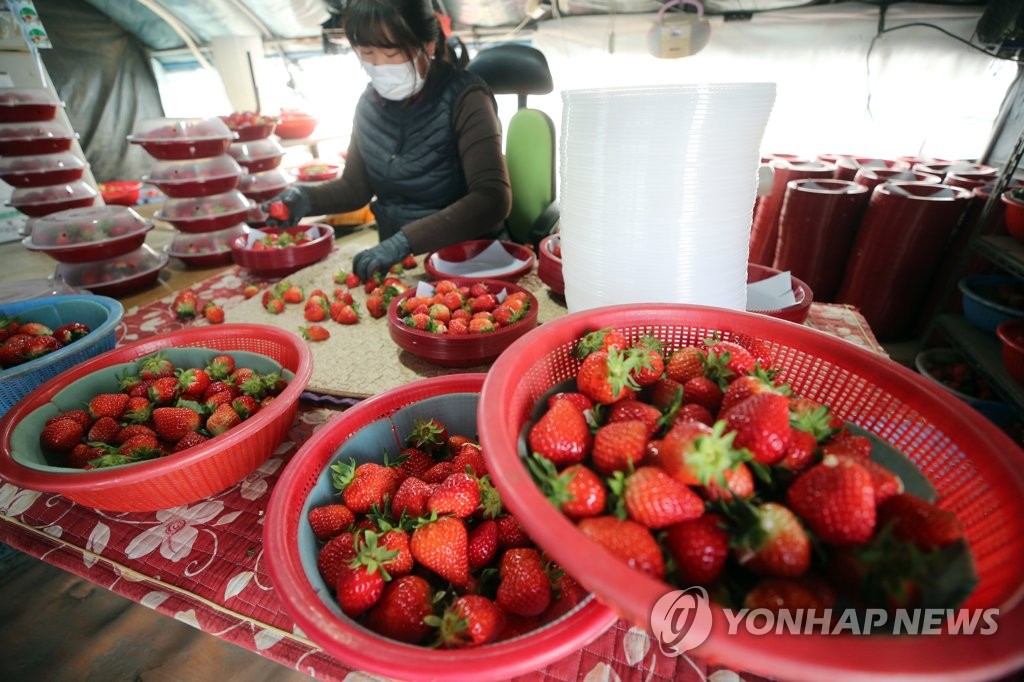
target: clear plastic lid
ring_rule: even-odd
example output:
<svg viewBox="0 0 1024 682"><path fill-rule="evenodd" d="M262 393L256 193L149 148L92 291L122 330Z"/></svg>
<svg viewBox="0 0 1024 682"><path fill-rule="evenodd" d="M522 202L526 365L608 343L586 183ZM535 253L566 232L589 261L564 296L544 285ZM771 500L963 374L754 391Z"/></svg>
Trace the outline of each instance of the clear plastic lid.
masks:
<svg viewBox="0 0 1024 682"><path fill-rule="evenodd" d="M222 214L247 211L252 203L237 189L225 193L201 197L172 199L168 199L156 216L159 220L177 221L207 218Z"/></svg>
<svg viewBox="0 0 1024 682"><path fill-rule="evenodd" d="M18 140L71 139L75 137L75 133L59 121L39 121L37 122L29 122L0 124L0 140Z"/></svg>
<svg viewBox="0 0 1024 682"><path fill-rule="evenodd" d="M105 285L114 284L163 267L168 261L168 255L155 250L144 243L140 248L126 254L98 261L83 263L58 263L55 273L55 277L74 287L85 285L90 286L101 284Z"/></svg>
<svg viewBox="0 0 1024 682"><path fill-rule="evenodd" d="M121 237L146 231L152 227L151 223L127 206L109 205L64 210L27 221L30 230L29 245L35 249L59 248L79 244L94 244Z"/></svg>
<svg viewBox="0 0 1024 682"><path fill-rule="evenodd" d="M37 187L18 188L13 191L9 204L17 208L38 206L69 201L92 199L99 195L98 191L90 185L80 180L70 183Z"/></svg>
<svg viewBox="0 0 1024 682"><path fill-rule="evenodd" d="M210 118L168 118L144 119L136 124L133 134L127 137L131 142L179 142L218 139L234 139L235 133L230 130L225 122L218 117Z"/></svg>
<svg viewBox="0 0 1024 682"><path fill-rule="evenodd" d="M215 157L174 161L159 161L153 164L149 173L142 178L143 182L172 185L206 181L230 177L238 177L244 172L240 165L230 156L225 154Z"/></svg>
<svg viewBox="0 0 1024 682"><path fill-rule="evenodd" d="M172 256L194 256L223 253L229 251L231 243L238 237L247 234L249 227L242 222L234 226L225 229L212 232L192 234L188 233L178 233L169 246L168 254Z"/></svg>
<svg viewBox="0 0 1024 682"><path fill-rule="evenodd" d="M240 163L258 161L284 155L284 149L279 142L273 139L267 138L246 142L238 142L234 143L229 146L228 152L234 159Z"/></svg>
<svg viewBox="0 0 1024 682"><path fill-rule="evenodd" d="M292 180L290 176L278 167L270 170L256 173L247 174L241 177L238 188L243 194L260 193L284 189Z"/></svg>
<svg viewBox="0 0 1024 682"><path fill-rule="evenodd" d="M68 152L57 152L59 153L5 157L0 157L0 175L12 175L74 169L84 169L87 164L75 154Z"/></svg>
<svg viewBox="0 0 1024 682"><path fill-rule="evenodd" d="M54 94L47 90L43 89L15 88L0 88L0 107L6 107L24 105L58 105L61 103Z"/></svg>

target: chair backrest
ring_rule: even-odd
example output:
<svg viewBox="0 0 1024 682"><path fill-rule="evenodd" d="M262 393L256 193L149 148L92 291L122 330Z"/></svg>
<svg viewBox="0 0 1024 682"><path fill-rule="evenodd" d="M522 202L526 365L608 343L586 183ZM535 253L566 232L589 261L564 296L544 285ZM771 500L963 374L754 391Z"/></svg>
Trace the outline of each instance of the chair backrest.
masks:
<svg viewBox="0 0 1024 682"><path fill-rule="evenodd" d="M527 108L527 95L532 94L546 94L553 90L551 74L543 53L532 47L516 43L505 43L483 49L467 64L467 69L481 77L496 95L511 94L517 95L519 109L509 122L508 129L505 133L505 153L512 193L512 208L507 222L510 235L518 243L531 243L538 240L537 230L538 219L554 205L556 192L556 160L555 127L549 116L540 110Z"/></svg>

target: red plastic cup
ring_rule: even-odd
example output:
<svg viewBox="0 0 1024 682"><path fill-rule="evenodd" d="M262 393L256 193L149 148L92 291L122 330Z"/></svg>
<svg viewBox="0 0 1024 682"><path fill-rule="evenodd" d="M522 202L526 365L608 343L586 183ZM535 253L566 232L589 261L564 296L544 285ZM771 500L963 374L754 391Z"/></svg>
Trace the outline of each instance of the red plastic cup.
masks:
<svg viewBox="0 0 1024 682"><path fill-rule="evenodd" d="M790 181L807 178L816 178L825 179L832 178L835 172L835 165L819 161L812 161L804 163L792 163L780 157L769 162L775 173L771 193L761 198L754 211L749 250L749 262L769 266L773 264L778 235L778 222L787 186Z"/></svg>
<svg viewBox="0 0 1024 682"><path fill-rule="evenodd" d="M818 301L830 301L841 285L844 268L870 195L866 186L847 180L804 179L791 181L788 186L780 216L778 244L773 265L776 270L788 271L806 283L814 291Z"/></svg>

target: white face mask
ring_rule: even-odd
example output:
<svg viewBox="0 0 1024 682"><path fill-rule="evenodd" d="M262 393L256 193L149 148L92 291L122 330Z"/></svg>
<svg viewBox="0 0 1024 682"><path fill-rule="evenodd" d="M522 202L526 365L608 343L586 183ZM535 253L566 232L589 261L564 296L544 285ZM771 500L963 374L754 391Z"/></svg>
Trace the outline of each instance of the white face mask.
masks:
<svg viewBox="0 0 1024 682"><path fill-rule="evenodd" d="M422 89L425 82L414 62L410 61L398 64L388 64L374 65L360 59L362 66L369 76L374 89L382 98L394 101L400 101L408 98L416 94Z"/></svg>

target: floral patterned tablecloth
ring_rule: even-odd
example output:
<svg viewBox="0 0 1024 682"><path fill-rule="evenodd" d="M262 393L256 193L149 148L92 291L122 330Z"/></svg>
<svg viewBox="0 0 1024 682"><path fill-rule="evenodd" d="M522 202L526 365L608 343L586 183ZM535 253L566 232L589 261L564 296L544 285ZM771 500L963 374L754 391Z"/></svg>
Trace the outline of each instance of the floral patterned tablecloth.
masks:
<svg viewBox="0 0 1024 682"><path fill-rule="evenodd" d="M192 504L151 513L110 513L83 507L59 495L21 489L0 480L0 541L153 609L321 680L373 680L327 654L298 630L281 605L268 576L262 542L264 514L274 484L294 453L317 429L355 401L306 395L287 439L263 465L234 486L210 498ZM521 679L532 680L735 680L736 674L687 656L665 657L643 631L621 621L584 648ZM857 312L845 306L814 306L809 324L876 350L882 350ZM121 342L175 330L183 325L169 312L170 297L127 312L117 336ZM240 300L245 274L233 267L192 287L205 300Z"/></svg>

